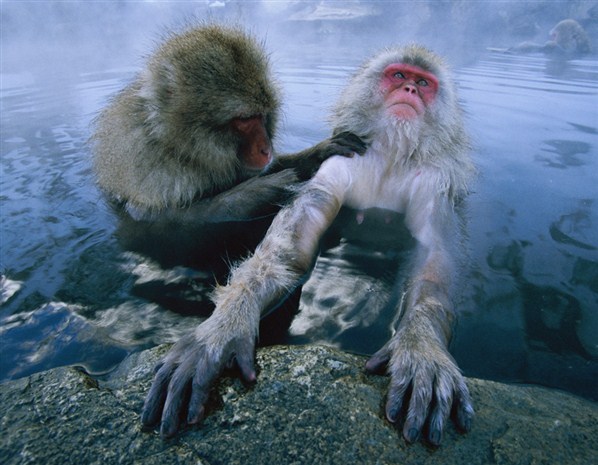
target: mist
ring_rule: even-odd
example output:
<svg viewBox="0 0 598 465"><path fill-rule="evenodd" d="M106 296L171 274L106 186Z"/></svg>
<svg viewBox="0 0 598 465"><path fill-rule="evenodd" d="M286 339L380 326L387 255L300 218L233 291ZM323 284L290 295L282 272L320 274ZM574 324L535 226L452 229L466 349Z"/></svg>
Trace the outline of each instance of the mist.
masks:
<svg viewBox="0 0 598 465"><path fill-rule="evenodd" d="M531 2L493 1L483 2L430 0L416 1L160 1L91 1L82 2L52 2L2 1L2 72L37 71L48 75L122 66L140 67L140 58L150 52L160 38L170 30L178 30L199 21L221 21L243 25L264 40L267 48L275 55L317 53L305 47L315 43L324 60L335 60L328 51L340 46L351 48L358 60L382 47L399 42L420 42L457 63L471 61L487 47L507 47L524 40L545 41L550 28L561 19L574 18L596 27L590 9L597 6L595 1L535 1Z"/></svg>
<svg viewBox="0 0 598 465"><path fill-rule="evenodd" d="M384 47L407 42L418 42L445 56L452 67L458 68L475 62L490 47L505 48L526 40L544 42L551 27L562 18L576 18L598 39L598 9L596 1L533 1L529 2L446 0L398 1L234 1L95 1L74 2L5 1L1 3L2 91L7 92L22 85L52 89L57 99L92 73L112 74L117 83L107 83L114 92L131 80L135 73L143 67L145 59L168 34L202 22L219 22L240 25L262 40L271 58L275 76L290 63L319 63L323 66L346 67L348 74L364 60ZM108 99L99 97L92 100L78 102L83 122L89 122ZM289 105L302 105L300 95L294 95L293 83L283 82L283 115L290 115ZM318 103L326 114L338 91L335 87L318 96ZM279 140L283 150L295 149L287 141L294 136L285 130ZM326 116L317 118L325 125Z"/></svg>

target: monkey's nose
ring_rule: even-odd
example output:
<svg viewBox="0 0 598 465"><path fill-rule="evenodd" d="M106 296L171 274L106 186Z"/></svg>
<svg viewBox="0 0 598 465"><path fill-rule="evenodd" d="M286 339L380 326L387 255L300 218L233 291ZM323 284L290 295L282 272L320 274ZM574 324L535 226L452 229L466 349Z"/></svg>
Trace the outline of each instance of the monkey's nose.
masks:
<svg viewBox="0 0 598 465"><path fill-rule="evenodd" d="M409 93L415 94L417 91L414 85L410 84L406 84L405 86L404 84L404 90Z"/></svg>
<svg viewBox="0 0 598 465"><path fill-rule="evenodd" d="M272 156L272 152L270 148L261 148L260 150L260 154L269 161L271 160Z"/></svg>

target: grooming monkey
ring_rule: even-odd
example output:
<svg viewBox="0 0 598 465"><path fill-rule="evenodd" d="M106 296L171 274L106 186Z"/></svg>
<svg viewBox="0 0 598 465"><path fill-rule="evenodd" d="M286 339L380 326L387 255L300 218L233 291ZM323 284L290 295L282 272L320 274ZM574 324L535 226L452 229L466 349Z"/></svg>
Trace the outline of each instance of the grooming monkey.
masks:
<svg viewBox="0 0 598 465"><path fill-rule="evenodd" d="M291 203L279 212L263 240L251 257L234 269L227 285L215 290L215 312L191 333L175 344L157 372L142 411L142 423L151 426L161 421L161 434L169 437L176 432L182 417L191 425L201 420L211 384L225 366L235 361L245 381L255 381L254 350L260 316L291 291L312 266L320 239L344 205L359 209L380 207L404 214L406 225L417 242L416 255L403 302L397 309L399 323L393 336L365 365L370 373L387 369L390 379L385 411L389 422L403 421L403 435L408 442L415 442L424 430L430 444L438 445L451 410L458 427L464 431L470 430L473 411L470 396L464 379L448 350L455 313L453 298L461 229L456 205L466 193L474 170L468 154L468 144L453 81L446 66L440 58L422 47L414 45L385 50L364 64L343 92L333 114L334 134L349 131L369 140L371 144L364 157L333 157L327 160Z"/></svg>
<svg viewBox="0 0 598 465"><path fill-rule="evenodd" d="M272 143L279 111L279 92L272 78L265 52L255 40L240 30L216 25L204 25L170 36L149 59L147 66L132 83L118 94L96 120L96 131L92 139L95 154L94 165L99 184L111 198L121 203L133 219L151 221L162 220L196 224L207 222L242 220L273 212L289 196L288 185L310 178L324 160L335 154L351 156L355 152L363 153L365 145L352 134L343 133L296 154L273 158Z"/></svg>

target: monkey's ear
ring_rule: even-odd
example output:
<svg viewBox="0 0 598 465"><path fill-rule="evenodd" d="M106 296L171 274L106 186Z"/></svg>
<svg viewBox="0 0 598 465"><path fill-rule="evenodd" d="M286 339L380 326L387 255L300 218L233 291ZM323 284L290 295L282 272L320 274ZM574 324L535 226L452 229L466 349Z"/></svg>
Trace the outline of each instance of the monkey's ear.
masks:
<svg viewBox="0 0 598 465"><path fill-rule="evenodd" d="M139 95L144 101L147 114L146 118L146 122L150 127L150 133L159 136L166 133L165 122L162 115L168 114L169 107L171 106L176 86L176 71L174 66L169 60L161 59L148 67L141 75L141 83L139 91Z"/></svg>
<svg viewBox="0 0 598 465"><path fill-rule="evenodd" d="M176 70L174 65L170 61L165 59L161 59L150 66L142 73L142 83L139 95L155 104L162 106L167 105L172 98L177 84Z"/></svg>

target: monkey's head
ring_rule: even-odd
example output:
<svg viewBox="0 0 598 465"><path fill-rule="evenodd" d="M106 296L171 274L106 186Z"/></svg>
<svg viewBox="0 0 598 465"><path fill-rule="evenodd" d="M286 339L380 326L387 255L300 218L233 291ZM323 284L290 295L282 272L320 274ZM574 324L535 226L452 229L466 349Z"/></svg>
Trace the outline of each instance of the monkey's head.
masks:
<svg viewBox="0 0 598 465"><path fill-rule="evenodd" d="M420 152L429 155L446 148L447 144L453 144L451 148L464 149L467 144L462 125L461 114L454 85L447 66L441 58L425 48L415 45L386 49L364 64L353 77L341 97L335 109L333 119L337 131L351 131L365 138L379 141L381 136L391 140L408 139L414 155Z"/></svg>
<svg viewBox="0 0 598 465"><path fill-rule="evenodd" d="M139 93L147 112L146 125L149 136L184 161L206 166L223 165L235 165L242 170L261 170L270 162L272 155L271 143L279 110L279 92L271 76L267 57L262 46L239 29L210 25L193 28L180 34L172 35L156 52L150 59L146 72L142 75Z"/></svg>
<svg viewBox="0 0 598 465"><path fill-rule="evenodd" d="M549 33L551 40L564 51L570 53L577 53L582 54L591 52L591 47L589 39L583 27L576 21L572 19L566 19L559 22Z"/></svg>

